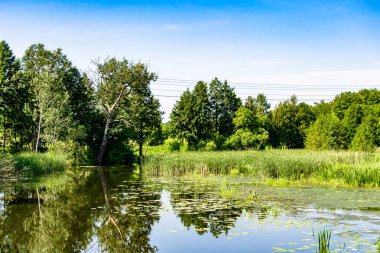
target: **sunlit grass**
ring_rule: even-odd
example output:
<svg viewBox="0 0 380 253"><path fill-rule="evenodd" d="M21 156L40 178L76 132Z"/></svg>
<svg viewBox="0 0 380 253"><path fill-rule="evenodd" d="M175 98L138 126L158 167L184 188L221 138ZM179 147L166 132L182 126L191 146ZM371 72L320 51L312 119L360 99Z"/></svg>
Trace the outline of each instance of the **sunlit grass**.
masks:
<svg viewBox="0 0 380 253"><path fill-rule="evenodd" d="M39 175L48 173L52 173L57 171L61 171L65 169L67 162L67 158L63 155L58 154L42 153L21 153L14 156L16 170L20 172L25 175Z"/></svg>
<svg viewBox="0 0 380 253"><path fill-rule="evenodd" d="M380 182L379 155L375 154L355 152L350 152L295 150L269 150L265 151L233 151L211 152L192 152L170 153L153 155L146 157L144 164L145 171L149 173L176 175L181 175L189 173L199 173L203 175L212 174L225 174L234 175L241 174L252 175L264 181L267 179L284 179L292 181L307 181L311 179L322 182L329 181L337 182L343 184L357 186L380 187Z"/></svg>

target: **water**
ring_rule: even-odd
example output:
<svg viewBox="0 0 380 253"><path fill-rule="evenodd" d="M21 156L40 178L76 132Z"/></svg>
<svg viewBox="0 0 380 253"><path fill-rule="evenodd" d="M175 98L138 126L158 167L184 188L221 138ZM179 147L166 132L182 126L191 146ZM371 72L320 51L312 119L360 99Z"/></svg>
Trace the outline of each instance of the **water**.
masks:
<svg viewBox="0 0 380 253"><path fill-rule="evenodd" d="M274 188L255 185L250 177L215 176L157 177L143 175L124 168L103 169L97 168L82 168L22 182L0 182L0 244L11 251L30 252L224 252L315 252L316 237L313 232L317 233L320 228L332 229L331 249L337 252L378 252L377 242L380 238L380 189L345 189Z"/></svg>

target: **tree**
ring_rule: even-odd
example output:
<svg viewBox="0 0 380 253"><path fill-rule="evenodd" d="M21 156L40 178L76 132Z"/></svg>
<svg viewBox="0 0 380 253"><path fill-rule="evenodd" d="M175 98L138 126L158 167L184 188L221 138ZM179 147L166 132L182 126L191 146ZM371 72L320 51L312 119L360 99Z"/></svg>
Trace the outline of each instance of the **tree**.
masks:
<svg viewBox="0 0 380 253"><path fill-rule="evenodd" d="M317 118L315 122L311 124L309 128L306 131L306 135L305 144L306 148L319 150L324 149L335 149L339 150L343 149L347 149L349 144L349 140L346 127L342 123L340 119L333 113L325 115L321 115Z"/></svg>
<svg viewBox="0 0 380 253"><path fill-rule="evenodd" d="M170 115L170 120L168 125L170 136L179 138L180 139L185 139L187 140L191 138L190 135L192 134L191 123L193 112L194 97L189 89L183 92L179 100L175 104Z"/></svg>
<svg viewBox="0 0 380 253"><path fill-rule="evenodd" d="M211 116L212 117L214 133L218 133L226 137L232 134L234 130L233 121L234 116L235 118L235 113L242 104L240 99L236 95L233 88L228 85L227 81L222 82L215 78L209 85L210 96Z"/></svg>
<svg viewBox="0 0 380 253"><path fill-rule="evenodd" d="M197 83L192 92L188 90L183 93L180 99L173 108L170 118L171 119L169 125L172 135L182 139L186 139L191 147L196 148L201 141L206 141L210 139L212 135L211 108L210 110L209 96L207 89L207 84L201 81Z"/></svg>
<svg viewBox="0 0 380 253"><path fill-rule="evenodd" d="M159 109L160 105L159 101L155 99L148 85L150 81L145 74L140 77L143 79L138 81L139 84L132 93L130 101L130 106L127 108L125 117L128 123L134 130L135 134L135 138L138 142L139 146L139 153L140 161L143 156L143 145L147 138L154 132L160 132L161 127L162 119L161 117L162 113Z"/></svg>
<svg viewBox="0 0 380 253"><path fill-rule="evenodd" d="M273 127L271 135L271 141L274 146L285 146L291 148L304 148L305 131L314 120L314 115L309 105L303 103L297 104L297 98L293 95L289 101L281 102L276 106L273 112L272 121Z"/></svg>
<svg viewBox="0 0 380 253"><path fill-rule="evenodd" d="M71 67L71 64L60 48L54 51L46 50L43 44L34 44L27 49L23 58L23 72L32 93L33 101L31 108L35 128L35 153L39 149L41 140L50 143L56 141L63 132L65 132L70 121L67 108L68 94L65 87L64 82L65 73L67 73Z"/></svg>
<svg viewBox="0 0 380 253"><path fill-rule="evenodd" d="M237 112L233 122L235 126L235 133L227 139L226 144L228 148L241 149L255 148L259 149L264 147L267 143L269 136L268 131L264 129L264 125L253 111L245 107L240 107Z"/></svg>
<svg viewBox="0 0 380 253"><path fill-rule="evenodd" d="M376 146L375 142L376 140L374 132L372 127L369 122L363 122L357 129L357 130L355 134L351 143L351 149L359 151L373 152L375 150Z"/></svg>
<svg viewBox="0 0 380 253"><path fill-rule="evenodd" d="M94 62L96 66L95 77L94 83L97 85L97 97L106 115L106 120L103 137L99 152L97 158L97 163L102 164L107 147L109 132L114 121L118 117L125 106L129 106L132 91L142 83L139 83L140 78L144 77L144 85L146 85L157 78L155 73L148 72L146 65L140 63L136 64L131 63L123 57L122 61L115 58L105 59L105 62Z"/></svg>
<svg viewBox="0 0 380 253"><path fill-rule="evenodd" d="M18 86L17 80L18 73L20 69L20 62L14 57L13 53L8 44L4 41L0 41L0 111L2 116L3 122L3 151L5 150L6 146L8 130L12 129L15 137L14 142L17 143L17 130L19 126L17 123L17 119L19 119L20 109L20 104L23 105L19 101L24 99L18 96L25 95L21 91ZM9 133L9 137L11 137L11 133Z"/></svg>

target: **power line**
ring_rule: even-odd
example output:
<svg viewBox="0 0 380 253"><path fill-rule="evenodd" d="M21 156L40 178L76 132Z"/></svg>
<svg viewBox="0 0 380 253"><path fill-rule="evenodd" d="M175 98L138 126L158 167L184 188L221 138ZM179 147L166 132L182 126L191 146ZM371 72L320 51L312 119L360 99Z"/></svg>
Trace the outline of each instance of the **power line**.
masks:
<svg viewBox="0 0 380 253"><path fill-rule="evenodd" d="M298 101L309 102L318 102L323 100L324 101L333 100L331 99L307 99L297 98ZM179 98L182 96L170 95L156 94L155 97L159 97L172 98ZM268 101L284 101L288 99L272 98L268 98ZM244 101L247 99L241 99Z"/></svg>
<svg viewBox="0 0 380 253"><path fill-rule="evenodd" d="M345 87L341 86L329 87L317 86L313 87L309 86L300 86L302 85L294 86L276 86L278 87L272 86L259 85L253 86L237 86L233 84L230 84L230 86L236 89L247 90L257 89L262 90L281 90L290 91L294 90L311 91L336 91L338 92L350 90L356 89L355 90L359 89L368 88L377 88L375 87ZM152 83L162 86L176 86L176 87L180 86L181 87L191 88L195 87L189 84L171 83L165 83L155 82L157 83Z"/></svg>
<svg viewBox="0 0 380 253"><path fill-rule="evenodd" d="M368 86L367 88L376 87L380 87L380 84L348 84L343 85L331 84L303 84L305 85L299 84L289 84L271 83L239 82L227 81L231 85L238 85L242 87L254 87L261 86L259 87L268 86L289 87L296 87L298 88L303 86L308 87L334 87L355 88L365 88ZM182 79L160 78L158 78L157 83L166 84L166 83L173 84L181 85L185 84L190 85L195 85L198 81L194 80ZM205 82L209 83L212 81L207 81Z"/></svg>
<svg viewBox="0 0 380 253"><path fill-rule="evenodd" d="M165 89L158 88L152 88L153 91L166 92L184 92L184 90ZM260 92L248 93L234 92L238 95L254 96L260 94ZM272 93L266 93L263 95L270 96L286 96L286 94ZM299 94L303 96L314 97L321 97L321 95L309 94ZM330 96L335 97L335 95L327 95L325 96Z"/></svg>

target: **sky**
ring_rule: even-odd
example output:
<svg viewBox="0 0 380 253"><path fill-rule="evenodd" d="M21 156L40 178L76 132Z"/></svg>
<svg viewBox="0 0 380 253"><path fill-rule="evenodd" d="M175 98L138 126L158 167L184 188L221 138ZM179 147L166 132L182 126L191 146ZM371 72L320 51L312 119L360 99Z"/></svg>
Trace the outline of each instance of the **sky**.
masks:
<svg viewBox="0 0 380 253"><path fill-rule="evenodd" d="M193 87L198 80L210 81L215 77L228 81L242 99L265 92L272 106L296 93L300 101L311 103L321 100L330 101L336 94L347 90L356 91L362 88L380 88L380 1L374 0L262 0L176 1L172 0L106 1L66 0L34 1L0 0L0 40L7 40L17 57L21 57L26 49L33 43L43 43L49 49L61 48L71 61L84 72L93 69L92 60L114 56L148 64L150 70L156 72L160 79L151 85L153 92L160 101L167 121L174 103L185 89Z"/></svg>

